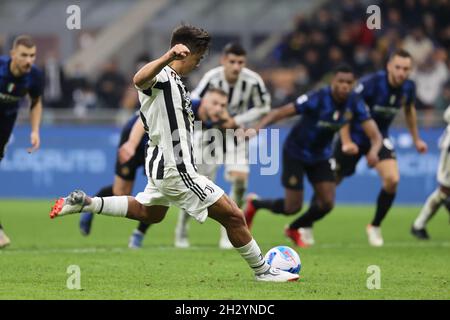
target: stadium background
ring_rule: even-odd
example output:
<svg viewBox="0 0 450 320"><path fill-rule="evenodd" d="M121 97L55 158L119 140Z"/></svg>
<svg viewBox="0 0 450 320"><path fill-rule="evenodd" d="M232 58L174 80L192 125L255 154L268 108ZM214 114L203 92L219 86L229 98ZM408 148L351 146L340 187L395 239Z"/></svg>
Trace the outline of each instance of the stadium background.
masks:
<svg viewBox="0 0 450 320"><path fill-rule="evenodd" d="M445 126L442 120L442 112L450 103L449 62L450 26L447 19L450 14L450 2L419 0L397 1L328 1L252 0L248 1L170 0L147 1L129 0L38 1L6 0L0 2L0 53L7 54L13 38L24 32L35 37L38 49L37 63L45 70L46 80L43 123L41 133L41 149L33 155L27 154L29 132L27 111L24 106L5 158L0 167L0 187L0 198L54 198L80 186L93 193L113 179L115 156L121 126L137 107L126 98L138 59L157 57L167 49L167 41L174 26L183 21L204 27L213 35L211 51L201 67L188 79L191 90L204 72L218 64L221 47L229 41L240 41L248 51L249 66L262 75L272 94L273 107L278 107L308 90L326 83L333 66L343 61L351 63L360 75L382 68L389 52L399 47L408 48L417 63L412 76L417 85L420 132L429 147L428 154L420 156L416 153L400 112L391 134L397 149L401 178L397 201L406 204L421 204L436 185L435 177L438 161L438 139ZM339 203L374 203L380 185L378 177L361 160L356 175L338 188L337 199ZM265 196L277 196L282 194L279 176L260 176L258 165L253 165L251 171L249 190ZM381 8L381 30L370 30L366 28L367 7L374 4ZM81 7L81 30L66 29L67 9L71 4ZM290 121L280 125L280 146L291 125ZM142 189L146 178L140 173L135 191ZM224 184L223 174L219 173L219 184ZM307 199L311 191L307 185Z"/></svg>

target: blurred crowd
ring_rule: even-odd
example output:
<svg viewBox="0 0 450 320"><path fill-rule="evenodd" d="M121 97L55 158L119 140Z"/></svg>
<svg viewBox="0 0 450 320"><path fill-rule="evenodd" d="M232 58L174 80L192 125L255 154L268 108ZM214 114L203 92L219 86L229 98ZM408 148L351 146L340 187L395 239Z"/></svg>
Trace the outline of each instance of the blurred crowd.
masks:
<svg viewBox="0 0 450 320"><path fill-rule="evenodd" d="M88 78L85 73L77 72L69 76L65 74L61 64L54 55L47 55L41 68L44 72L45 78L44 101L46 108L61 109L72 109L77 117L84 117L91 109L107 109L126 110L130 113L138 108L139 104L136 90L131 85L131 80L136 70L137 70L150 60L148 54L143 54L136 57L134 70L130 70L130 74L125 74L121 71L117 60L113 58L102 65L95 79Z"/></svg>
<svg viewBox="0 0 450 320"><path fill-rule="evenodd" d="M359 76L384 68L389 53L401 47L409 51L414 59L414 69L411 76L417 83L417 108L427 110L436 108L443 109L450 104L449 60L450 38L450 0L390 0L374 2L381 8L381 29L370 30L366 23L370 14L366 13L368 5L356 0L344 0L342 1L329 1L307 18L301 14L297 16L292 31L285 35L275 48L263 69L262 73L272 92L275 105L280 105L295 98L299 93L314 87L327 80L334 66L342 62L351 64Z"/></svg>
<svg viewBox="0 0 450 320"><path fill-rule="evenodd" d="M262 75L272 95L273 106L277 107L296 98L299 94L326 83L333 68L343 61L353 66L358 76L384 68L388 55L396 49L402 47L410 52L414 59L414 68L411 76L417 83L417 108L424 110L444 110L450 103L449 58L450 44L450 0L383 0L377 1L344 0L340 1L327 1L310 15L299 14L294 21L292 30L283 36L267 58L251 66ZM131 86L131 79L137 68L151 59L146 53L136 57L134 70L130 70L125 73L120 70L118 61L114 58L104 63L93 79L80 72L68 75L64 73L60 59L52 52L46 52L41 66L45 73L45 84L44 100L46 108L65 109L72 109L77 116L83 117L92 109L111 109L132 111L136 109L138 104L136 91ZM369 4L375 4L380 7L381 19L381 28L372 30L367 27L367 20L371 14L366 12ZM5 51L0 40L0 53ZM252 59L252 51L248 49L250 61Z"/></svg>

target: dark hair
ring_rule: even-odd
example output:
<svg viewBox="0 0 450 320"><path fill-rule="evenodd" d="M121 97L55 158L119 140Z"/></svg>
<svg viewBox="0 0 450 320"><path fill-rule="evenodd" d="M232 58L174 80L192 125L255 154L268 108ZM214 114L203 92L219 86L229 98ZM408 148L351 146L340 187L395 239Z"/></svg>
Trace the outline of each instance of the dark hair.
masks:
<svg viewBox="0 0 450 320"><path fill-rule="evenodd" d="M412 61L412 57L411 55L407 50L403 49L397 49L391 54L389 60L393 59L395 56L399 56L405 58L410 58Z"/></svg>
<svg viewBox="0 0 450 320"><path fill-rule="evenodd" d="M27 35L20 35L14 39L13 45L13 49L19 47L17 46L22 45L28 48L32 48L36 46L31 36Z"/></svg>
<svg viewBox="0 0 450 320"><path fill-rule="evenodd" d="M224 47L223 52L224 55L230 54L233 54L239 56L244 56L246 55L246 51L241 44L235 43L229 43Z"/></svg>
<svg viewBox="0 0 450 320"><path fill-rule="evenodd" d="M345 73L350 73L354 74L354 70L353 69L350 65L343 63L341 64L340 64L333 69L333 74L335 75L340 72Z"/></svg>
<svg viewBox="0 0 450 320"><path fill-rule="evenodd" d="M203 52L207 50L209 46L211 38L207 31L203 29L189 25L181 25L173 30L171 40L171 48L177 44L182 44L188 47L192 54Z"/></svg>
<svg viewBox="0 0 450 320"><path fill-rule="evenodd" d="M228 97L228 95L223 89L216 87L212 87L208 88L207 92L212 93L216 93L222 96Z"/></svg>

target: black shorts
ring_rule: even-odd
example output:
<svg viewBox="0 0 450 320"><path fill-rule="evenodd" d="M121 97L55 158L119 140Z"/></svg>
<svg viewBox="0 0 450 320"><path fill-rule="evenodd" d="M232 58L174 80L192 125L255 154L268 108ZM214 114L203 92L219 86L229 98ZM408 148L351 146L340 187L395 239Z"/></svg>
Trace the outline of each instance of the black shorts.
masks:
<svg viewBox="0 0 450 320"><path fill-rule="evenodd" d="M6 146L9 140L14 127L17 116L17 113L15 113L10 115L6 115L0 114L0 160L4 157Z"/></svg>
<svg viewBox="0 0 450 320"><path fill-rule="evenodd" d="M141 140L137 148L134 156L130 160L125 163L121 164L118 159L116 159L115 172L116 175L124 179L124 180L131 181L135 180L137 170L142 166L143 168L145 163L146 137L146 133ZM126 127L122 130L119 146L119 148L128 140L132 127ZM144 172L145 175L145 169Z"/></svg>
<svg viewBox="0 0 450 320"><path fill-rule="evenodd" d="M359 146L359 153L355 155L347 155L342 152L342 144L340 139L337 140L334 147L334 157L336 164L336 172L337 176L344 177L352 176L355 172L357 164L362 157L367 154L370 149L370 146ZM383 143L382 147L379 152L378 156L380 161L388 159L396 159L395 149L391 141L387 138L383 138Z"/></svg>
<svg viewBox="0 0 450 320"><path fill-rule="evenodd" d="M303 179L305 172L308 179L311 184L315 184L321 182L335 182L334 166L332 160L324 160L311 164L305 163L292 157L285 151L283 151L282 183L285 188L295 190L304 190Z"/></svg>

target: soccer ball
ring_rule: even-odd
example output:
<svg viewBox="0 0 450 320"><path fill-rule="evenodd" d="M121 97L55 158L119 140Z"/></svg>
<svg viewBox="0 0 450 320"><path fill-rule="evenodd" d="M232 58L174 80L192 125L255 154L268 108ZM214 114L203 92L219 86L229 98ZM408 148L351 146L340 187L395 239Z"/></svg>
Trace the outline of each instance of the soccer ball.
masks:
<svg viewBox="0 0 450 320"><path fill-rule="evenodd" d="M270 266L295 274L299 274L301 269L301 261L299 256L297 252L291 248L286 246L278 246L269 250L265 255L265 259Z"/></svg>

